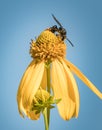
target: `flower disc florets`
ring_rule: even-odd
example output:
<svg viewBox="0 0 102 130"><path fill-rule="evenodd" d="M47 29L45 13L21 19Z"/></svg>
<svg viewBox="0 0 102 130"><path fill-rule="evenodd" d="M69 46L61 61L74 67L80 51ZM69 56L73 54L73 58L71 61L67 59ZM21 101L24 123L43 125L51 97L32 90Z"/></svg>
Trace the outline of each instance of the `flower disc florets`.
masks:
<svg viewBox="0 0 102 130"><path fill-rule="evenodd" d="M53 33L48 30L46 30L42 32L39 36L36 41L34 41L32 40L30 49L30 53L33 58L38 61L41 60L39 61L43 61L47 62L50 61L50 62L57 58L57 59L61 57L65 57L66 46L64 42L63 42L59 36L57 36Z"/></svg>

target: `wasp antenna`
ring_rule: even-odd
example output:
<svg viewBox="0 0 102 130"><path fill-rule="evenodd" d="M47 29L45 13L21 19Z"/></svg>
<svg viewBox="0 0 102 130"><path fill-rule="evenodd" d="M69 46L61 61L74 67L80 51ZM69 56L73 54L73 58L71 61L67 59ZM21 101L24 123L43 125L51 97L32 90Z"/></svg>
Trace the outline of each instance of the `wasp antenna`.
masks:
<svg viewBox="0 0 102 130"><path fill-rule="evenodd" d="M53 14L52 15L53 19L55 20L60 27L63 27L61 24Z"/></svg>
<svg viewBox="0 0 102 130"><path fill-rule="evenodd" d="M67 38L66 38L71 45L73 47L74 47L73 43Z"/></svg>

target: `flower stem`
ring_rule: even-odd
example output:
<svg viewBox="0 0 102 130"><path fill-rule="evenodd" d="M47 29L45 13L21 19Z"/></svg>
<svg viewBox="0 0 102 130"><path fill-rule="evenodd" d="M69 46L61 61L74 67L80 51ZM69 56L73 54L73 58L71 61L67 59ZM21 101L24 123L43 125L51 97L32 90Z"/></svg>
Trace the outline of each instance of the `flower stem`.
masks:
<svg viewBox="0 0 102 130"><path fill-rule="evenodd" d="M45 126L45 130L49 130L48 122L47 115L47 109L46 107L43 111L44 120Z"/></svg>
<svg viewBox="0 0 102 130"><path fill-rule="evenodd" d="M51 92L51 90L50 87L51 89L50 84L51 86L50 81L51 83L50 74L50 64L48 64L46 68L47 74L47 90L50 94ZM48 125L49 127L50 117L50 110L51 109L47 108L47 113Z"/></svg>

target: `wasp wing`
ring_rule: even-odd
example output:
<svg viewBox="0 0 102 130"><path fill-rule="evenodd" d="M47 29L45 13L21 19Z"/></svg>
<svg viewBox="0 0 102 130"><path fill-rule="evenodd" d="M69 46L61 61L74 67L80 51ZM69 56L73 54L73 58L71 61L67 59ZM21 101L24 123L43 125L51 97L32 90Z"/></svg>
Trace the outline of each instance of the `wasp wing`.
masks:
<svg viewBox="0 0 102 130"><path fill-rule="evenodd" d="M56 21L59 26L63 28L63 26L61 24L53 14L52 15L53 19Z"/></svg>

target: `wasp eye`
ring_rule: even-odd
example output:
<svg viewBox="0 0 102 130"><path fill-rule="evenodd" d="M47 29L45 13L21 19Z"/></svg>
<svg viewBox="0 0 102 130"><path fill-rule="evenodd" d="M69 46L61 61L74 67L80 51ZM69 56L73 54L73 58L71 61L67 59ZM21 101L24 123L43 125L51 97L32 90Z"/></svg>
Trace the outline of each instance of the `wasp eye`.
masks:
<svg viewBox="0 0 102 130"><path fill-rule="evenodd" d="M57 25L54 25L53 28L57 29Z"/></svg>
<svg viewBox="0 0 102 130"><path fill-rule="evenodd" d="M62 30L64 28L60 27L59 26L59 30Z"/></svg>

